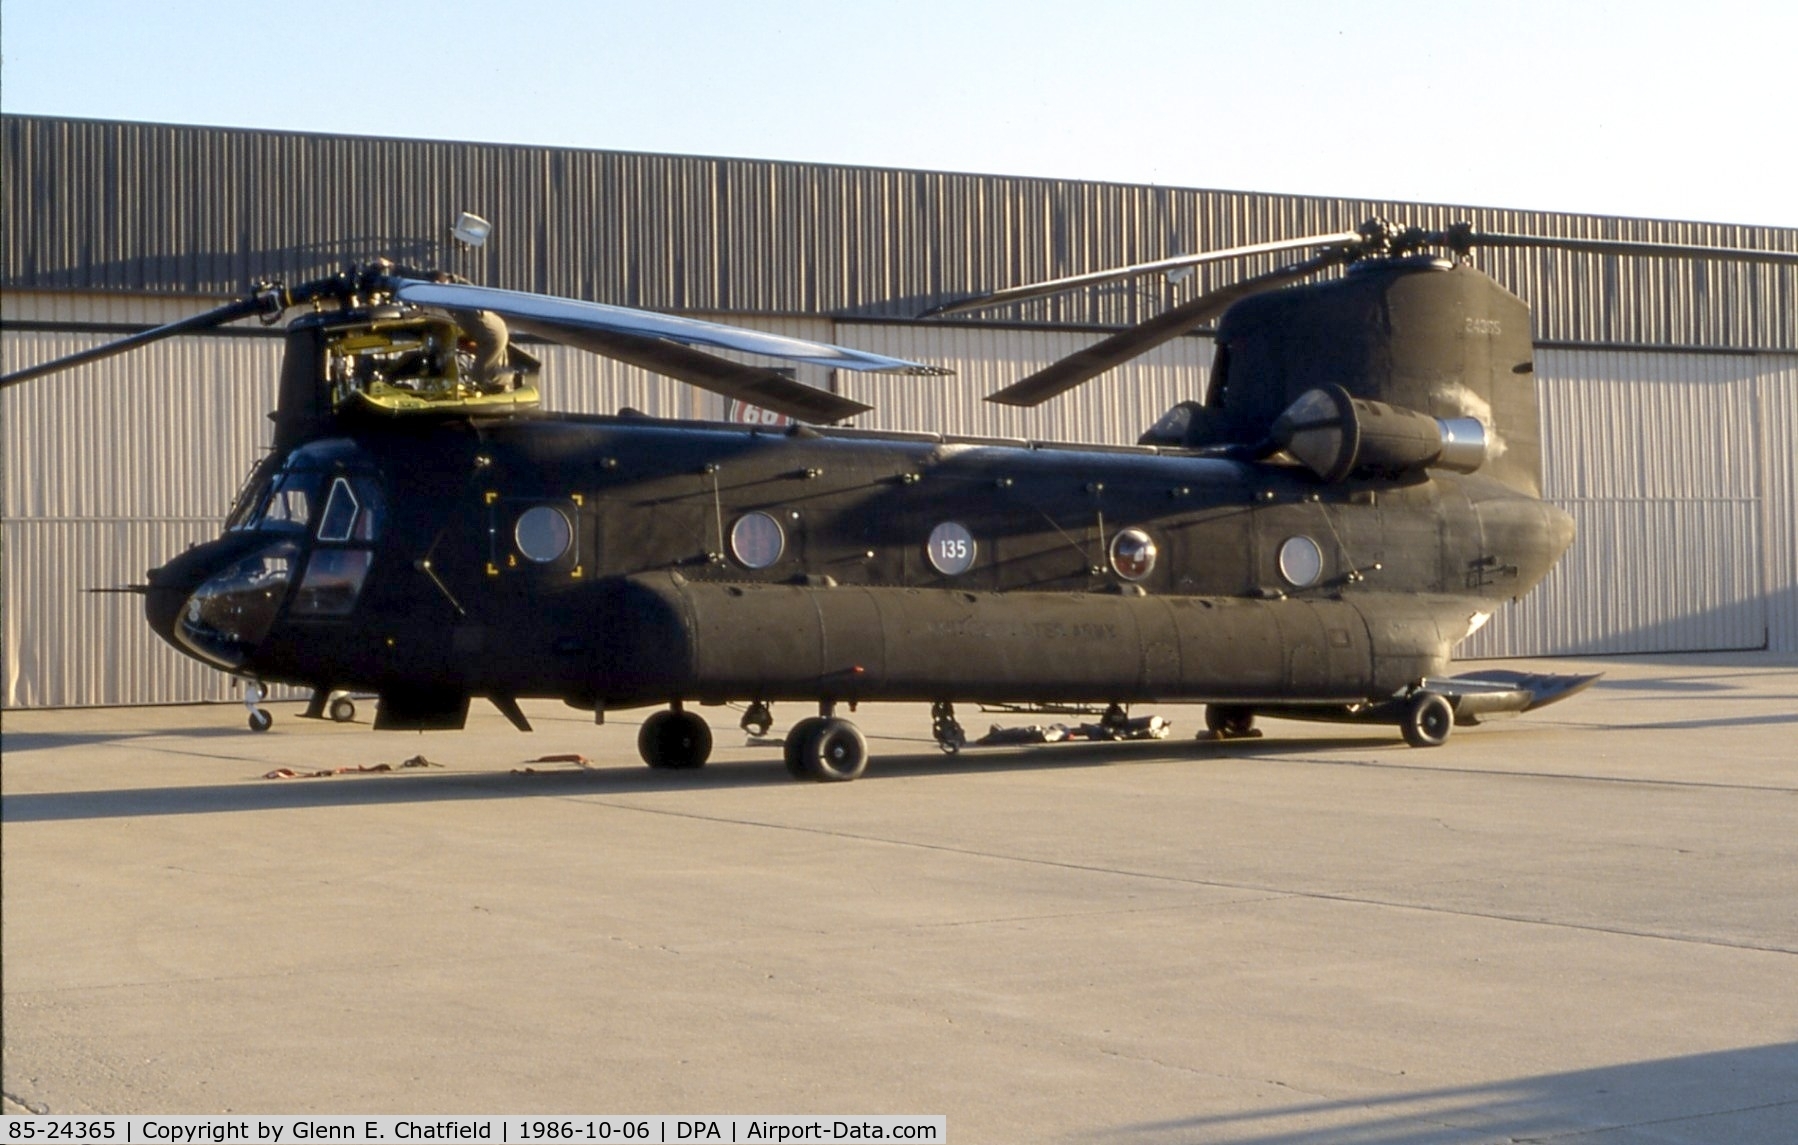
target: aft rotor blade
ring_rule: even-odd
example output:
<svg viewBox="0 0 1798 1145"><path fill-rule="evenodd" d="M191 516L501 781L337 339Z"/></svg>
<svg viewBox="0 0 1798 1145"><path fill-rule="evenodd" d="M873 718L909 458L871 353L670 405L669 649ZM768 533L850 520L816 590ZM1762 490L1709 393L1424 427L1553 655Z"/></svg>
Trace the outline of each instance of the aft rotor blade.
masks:
<svg viewBox="0 0 1798 1145"><path fill-rule="evenodd" d="M1241 298L1304 278L1353 256L1346 250L1331 250L1310 259L1216 289L1173 308L1156 317L1104 339L986 397L989 402L1032 408L1191 330L1217 316Z"/></svg>
<svg viewBox="0 0 1798 1145"><path fill-rule="evenodd" d="M1598 254L1704 259L1798 266L1798 251L1780 251L1640 241L1540 236L1451 230L1443 233L1439 241L1458 249L1473 247L1537 247Z"/></svg>
<svg viewBox="0 0 1798 1145"><path fill-rule="evenodd" d="M1365 240L1360 232L1339 232L1176 256L1160 260L1009 288L964 299L928 310L921 317L950 315L1043 298L1075 289L1155 273L1163 273L1217 261L1324 246L1356 246Z"/></svg>
<svg viewBox="0 0 1798 1145"><path fill-rule="evenodd" d="M829 344L643 310L458 283L442 283L396 278L388 280L395 297L402 302L445 309L488 310L514 321L550 323L564 330L584 329L600 333L640 337L761 355L839 369L914 375L941 375L953 372L946 369Z"/></svg>
<svg viewBox="0 0 1798 1145"><path fill-rule="evenodd" d="M272 293L259 293L200 314L134 334L108 343L0 376L1 388L120 354L171 337L213 328L250 315L271 313L281 305Z"/></svg>
<svg viewBox="0 0 1798 1145"><path fill-rule="evenodd" d="M621 361L806 422L831 423L868 411L872 407L797 381L768 368L741 364L659 338L539 320L514 319L514 329Z"/></svg>

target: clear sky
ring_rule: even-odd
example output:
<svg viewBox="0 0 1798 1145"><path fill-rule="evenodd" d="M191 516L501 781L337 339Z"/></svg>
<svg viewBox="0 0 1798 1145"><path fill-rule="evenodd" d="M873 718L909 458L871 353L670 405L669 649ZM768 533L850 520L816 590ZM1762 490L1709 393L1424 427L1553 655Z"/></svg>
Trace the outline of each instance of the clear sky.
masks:
<svg viewBox="0 0 1798 1145"><path fill-rule="evenodd" d="M495 0L306 0L281 5L180 0L0 0L0 107L18 113L805 161L1798 226L1798 5L1791 0L1344 0L765 0Z"/></svg>

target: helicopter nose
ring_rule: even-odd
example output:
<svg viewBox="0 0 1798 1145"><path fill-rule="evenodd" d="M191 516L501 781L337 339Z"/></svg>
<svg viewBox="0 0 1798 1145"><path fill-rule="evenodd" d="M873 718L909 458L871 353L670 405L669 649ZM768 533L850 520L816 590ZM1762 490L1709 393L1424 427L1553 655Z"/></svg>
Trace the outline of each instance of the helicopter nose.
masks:
<svg viewBox="0 0 1798 1145"><path fill-rule="evenodd" d="M166 642L175 644L175 623L193 586L183 586L158 578L165 572L165 567L150 570L145 603L146 618L153 631Z"/></svg>
<svg viewBox="0 0 1798 1145"><path fill-rule="evenodd" d="M192 593L221 567L235 558L237 545L228 546L221 554L221 541L216 541L191 548L165 564L149 570L146 576L145 605L146 619L155 633L170 644L182 648L175 635L178 619Z"/></svg>
<svg viewBox="0 0 1798 1145"><path fill-rule="evenodd" d="M147 620L156 633L180 651L224 668L240 668L267 634L286 597L299 549L293 541L239 535L202 545L149 572L145 606Z"/></svg>

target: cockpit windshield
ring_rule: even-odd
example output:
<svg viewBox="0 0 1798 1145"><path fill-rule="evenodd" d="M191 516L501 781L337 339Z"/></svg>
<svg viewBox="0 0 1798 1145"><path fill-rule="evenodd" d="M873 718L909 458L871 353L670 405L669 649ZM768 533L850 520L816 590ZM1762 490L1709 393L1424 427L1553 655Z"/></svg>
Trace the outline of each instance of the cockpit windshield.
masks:
<svg viewBox="0 0 1798 1145"><path fill-rule="evenodd" d="M288 470L276 475L262 491L244 501L243 507L229 526L234 530L249 530L279 532L305 532L312 520L313 506L324 475L314 470Z"/></svg>
<svg viewBox="0 0 1798 1145"><path fill-rule="evenodd" d="M307 457L304 450L289 461L288 465L258 489L241 500L228 526L232 531L252 531L291 534L312 532L319 542L342 544L370 543L378 539L385 512L380 483L373 472L346 468L339 459L326 471L319 458Z"/></svg>
<svg viewBox="0 0 1798 1145"><path fill-rule="evenodd" d="M273 491L262 511L259 527L266 529L304 531L310 520L313 491L303 482L295 479L297 475L286 475Z"/></svg>

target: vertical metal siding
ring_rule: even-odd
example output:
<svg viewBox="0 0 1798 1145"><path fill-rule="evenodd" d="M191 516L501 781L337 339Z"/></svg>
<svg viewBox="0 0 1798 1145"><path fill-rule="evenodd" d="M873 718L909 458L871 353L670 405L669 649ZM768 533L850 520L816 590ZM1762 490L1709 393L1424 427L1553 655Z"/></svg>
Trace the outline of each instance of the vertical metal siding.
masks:
<svg viewBox="0 0 1798 1145"><path fill-rule="evenodd" d="M190 317L226 300L195 296L172 297L129 294L103 294L72 292L7 290L0 293L0 318L10 323L97 326L156 326Z"/></svg>
<svg viewBox="0 0 1798 1145"><path fill-rule="evenodd" d="M216 536L234 494L265 446L281 348L279 339L216 337L167 342L70 371L43 385L13 387L0 394L0 517L4 517L4 697L7 707L184 701L227 697L230 681L163 646L144 623L140 596L85 592L142 582L145 572L199 541ZM104 342L105 335L22 332L0 339L0 368L9 369Z"/></svg>
<svg viewBox="0 0 1798 1145"><path fill-rule="evenodd" d="M51 707L182 702L232 699L232 679L179 654L155 636L145 621L141 596L87 591L142 579L143 570L217 533L217 521L9 520L3 524L5 589L4 662L0 663L6 707Z"/></svg>
<svg viewBox="0 0 1798 1145"><path fill-rule="evenodd" d="M1749 356L1546 350L1536 357L1543 418L1545 497L1573 515L1580 530L1573 549L1536 592L1506 608L1458 651L1462 657L1681 651L1759 648L1766 642L1769 618L1762 553L1766 512L1757 398L1768 359Z"/></svg>
<svg viewBox="0 0 1798 1145"><path fill-rule="evenodd" d="M64 520L222 520L233 496L266 445L269 431L264 412L273 408L282 346L277 338L191 338L158 343L133 353L70 370L43 384L9 388L4 394L4 490L0 511L9 520L25 517ZM105 336L22 333L5 338L5 367L74 352L107 341Z"/></svg>
<svg viewBox="0 0 1798 1145"><path fill-rule="evenodd" d="M1463 219L1490 230L1798 249L1798 230L1589 216L1379 200L1322 198L695 157L348 137L5 116L4 284L26 289L236 292L263 276L312 276L377 255L444 263L490 284L651 308L685 311L910 317L949 296L1203 249L1339 230L1376 215L1435 228ZM1798 348L1798 270L1539 251L1480 251L1477 261L1537 309L1537 333L1546 341L1789 349ZM993 317L1032 322L1114 325L1132 322L1236 274L1272 269L1279 255L1202 270L1182 285L1153 280L1014 307ZM472 255L443 249L446 224L465 208L497 223L490 246Z"/></svg>
<svg viewBox="0 0 1798 1145"><path fill-rule="evenodd" d="M1534 594L1505 607L1489 626L1456 651L1463 658L1529 655L1583 655L1748 649L1762 647L1766 634L1766 610L1760 591L1757 504L1636 501L1563 504L1577 519L1581 538Z"/></svg>
<svg viewBox="0 0 1798 1145"><path fill-rule="evenodd" d="M1798 355L1761 358L1756 420L1762 434L1761 449L1763 468L1762 547L1765 559L1765 590L1769 649L1784 653L1798 653Z"/></svg>

